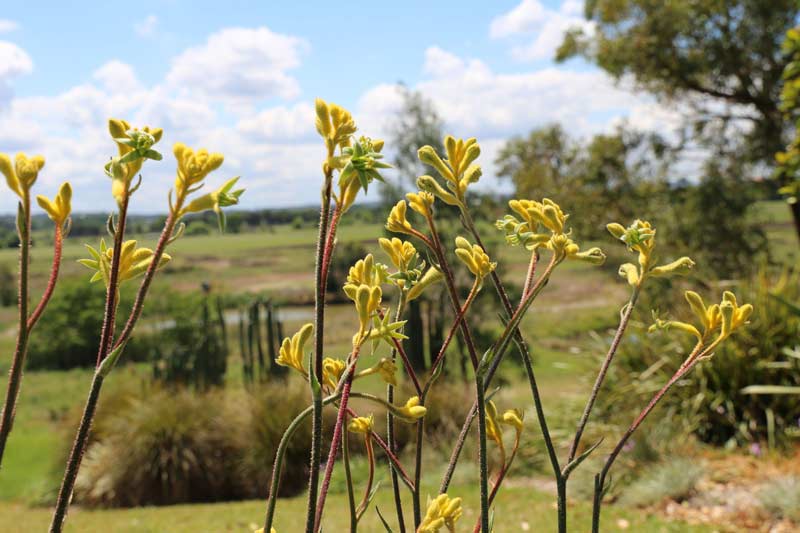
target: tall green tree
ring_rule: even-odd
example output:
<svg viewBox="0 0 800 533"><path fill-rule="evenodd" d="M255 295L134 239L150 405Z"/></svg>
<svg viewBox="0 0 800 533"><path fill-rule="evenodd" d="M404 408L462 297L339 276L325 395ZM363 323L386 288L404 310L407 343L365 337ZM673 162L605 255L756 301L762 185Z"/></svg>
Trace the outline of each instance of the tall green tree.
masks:
<svg viewBox="0 0 800 533"><path fill-rule="evenodd" d="M426 145L433 146L438 153L443 153L444 124L432 101L420 92L411 89L400 83L398 87L403 99L403 104L390 128L390 144L395 150L393 164L399 177L396 183L381 184L381 197L386 204L393 204L404 196L408 189L416 189L416 177L430 172L426 166L419 161L417 154L419 148Z"/></svg>
<svg viewBox="0 0 800 533"><path fill-rule="evenodd" d="M687 103L692 110L687 115L688 135L696 142L718 144L722 139L730 143L729 150L750 160L772 168L774 154L782 150L787 142L789 123L779 107L782 76L787 60L780 47L787 31L797 24L800 13L800 2L790 0L586 0L584 17L593 23L594 31L569 30L557 53L558 60L581 56L596 64L616 79L630 78L640 87L663 101ZM800 211L794 211L795 221L800 229Z"/></svg>

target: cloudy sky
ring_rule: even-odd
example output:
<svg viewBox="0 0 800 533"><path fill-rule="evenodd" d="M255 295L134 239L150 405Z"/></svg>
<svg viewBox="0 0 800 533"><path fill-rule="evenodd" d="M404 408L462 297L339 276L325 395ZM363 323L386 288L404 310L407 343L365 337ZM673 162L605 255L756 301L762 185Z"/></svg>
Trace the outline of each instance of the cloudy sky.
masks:
<svg viewBox="0 0 800 533"><path fill-rule="evenodd" d="M226 154L225 164L209 181L210 186L238 174L248 190L242 205L249 208L309 205L318 201L322 147L313 128L313 99L318 96L350 108L363 134L382 137L399 105L398 80L422 91L434 101L452 135L478 138L483 147L484 187L496 186L491 160L505 138L556 120L579 137L610 129L622 119L640 128L665 128L670 116L647 98L618 86L598 70L578 60L559 66L551 60L565 28L583 24L581 0L528 0L481 2L423 1L387 2L248 2L238 1L138 0L134 2L47 2L48 8L33 2L8 2L0 17L0 153L42 153L48 161L36 186L37 193L52 195L60 182L68 178L75 188L74 209L81 211L106 211L112 208L110 185L101 168L115 149L104 128L108 117L125 118L136 125L154 125L166 130L160 148L166 159L144 166L144 182L131 209L138 212L163 212L175 167L170 148L176 140ZM16 200L4 189L0 196L0 213L13 211Z"/></svg>

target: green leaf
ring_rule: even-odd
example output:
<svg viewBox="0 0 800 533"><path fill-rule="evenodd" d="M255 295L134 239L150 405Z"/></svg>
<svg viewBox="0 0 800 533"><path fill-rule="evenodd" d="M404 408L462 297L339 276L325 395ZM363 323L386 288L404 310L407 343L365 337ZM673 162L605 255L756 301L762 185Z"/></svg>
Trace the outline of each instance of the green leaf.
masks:
<svg viewBox="0 0 800 533"><path fill-rule="evenodd" d="M751 385L740 390L742 394L761 395L774 394L772 395L795 394L800 394L800 386L762 385Z"/></svg>
<svg viewBox="0 0 800 533"><path fill-rule="evenodd" d="M379 507L376 506L375 508L380 520L384 527L386 532L389 533L393 533L393 531L381 513Z"/></svg>

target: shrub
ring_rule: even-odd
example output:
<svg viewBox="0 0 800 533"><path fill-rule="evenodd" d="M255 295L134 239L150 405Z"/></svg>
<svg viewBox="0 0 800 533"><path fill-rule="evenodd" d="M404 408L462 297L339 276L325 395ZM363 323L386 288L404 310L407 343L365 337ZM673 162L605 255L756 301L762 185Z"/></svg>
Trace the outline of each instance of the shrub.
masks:
<svg viewBox="0 0 800 533"><path fill-rule="evenodd" d="M796 521L800 521L800 478L793 476L785 476L770 481L758 492L758 497L762 507L777 517L782 518L788 518Z"/></svg>
<svg viewBox="0 0 800 533"><path fill-rule="evenodd" d="M783 355L782 348L794 346L800 336L800 318L770 294L777 289L788 301L800 301L800 287L795 273L778 284L763 271L741 285L742 297L754 303L754 311L747 329L716 350L713 363L700 365L697 371L686 376L672 395L665 398L666 410L679 416L687 430L694 432L702 441L717 444L743 445L770 439L770 427L774 427L774 437L778 443L785 442L787 437L794 435L800 415L800 395L743 394L741 390L752 384L787 386L800 386L800 361ZM663 334L648 334L630 331L612 373L611 394L603 402L607 416L622 412L630 413L623 406L633 408L669 377L681 360L680 353L685 353L690 344L673 340L668 342Z"/></svg>
<svg viewBox="0 0 800 533"><path fill-rule="evenodd" d="M679 502L688 498L694 490L705 469L692 460L685 458L672 458L646 469L635 481L628 486L622 496L622 502L628 505L641 507L656 504L668 498Z"/></svg>

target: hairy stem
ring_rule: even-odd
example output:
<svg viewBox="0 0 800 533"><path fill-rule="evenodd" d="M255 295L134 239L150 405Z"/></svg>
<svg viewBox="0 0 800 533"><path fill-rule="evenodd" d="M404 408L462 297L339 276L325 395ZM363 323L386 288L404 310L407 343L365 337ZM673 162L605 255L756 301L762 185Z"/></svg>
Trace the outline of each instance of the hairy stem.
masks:
<svg viewBox="0 0 800 533"><path fill-rule="evenodd" d="M18 234L20 242L18 293L18 330L16 346L12 361L0 425L0 464L2 464L6 444L13 425L16 406L22 379L28 340L29 330L27 325L28 317L29 270L30 234L31 227L30 218L30 193L25 189L23 196L20 211L23 219L18 226Z"/></svg>
<svg viewBox="0 0 800 533"><path fill-rule="evenodd" d="M593 386L588 400L577 427L575 435L570 450L567 463L572 462L576 455L578 450L581 438L600 390L614 356L618 348L631 316L640 292L638 285L634 289L630 299L621 316L620 322Z"/></svg>
<svg viewBox="0 0 800 533"><path fill-rule="evenodd" d="M54 241L53 260L47 285L43 294L37 306L28 319L27 325L28 333L33 329L44 311L51 298L55 288L59 273L62 256L63 242L63 238L62 227L56 223L54 231Z"/></svg>
<svg viewBox="0 0 800 533"><path fill-rule="evenodd" d="M350 533L356 533L357 531L358 517L357 516L354 491L350 461L349 442L347 432L343 432L341 445L342 447L343 462L345 471L345 477L348 500L348 506L350 518Z"/></svg>
<svg viewBox="0 0 800 533"><path fill-rule="evenodd" d="M313 368L308 370L315 373L317 383L321 383L323 378L323 371L322 367L324 343L324 323L326 284L325 276L326 246L328 235L333 169L326 167L325 178L323 189L320 214L315 271L315 326L314 363ZM315 517L315 506L317 498L321 457L322 435L322 403L320 395L315 389L313 380L309 379L313 404L311 456L309 467L309 481L307 502L306 533L314 533ZM330 149L328 156L332 156Z"/></svg>
<svg viewBox="0 0 800 533"><path fill-rule="evenodd" d="M391 480L399 533L405 533L405 522L399 484L398 476L394 469L390 467L390 474ZM395 431L395 418L391 411L387 411L387 443L392 453L396 454L398 450ZM405 294L401 288L400 295L395 316L395 322L399 321L403 314L405 307ZM386 400L390 404L394 404L394 385L387 384ZM398 350L396 346L391 353L391 359L393 363L396 361Z"/></svg>

